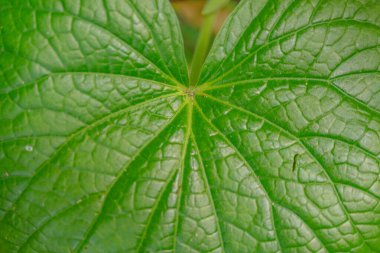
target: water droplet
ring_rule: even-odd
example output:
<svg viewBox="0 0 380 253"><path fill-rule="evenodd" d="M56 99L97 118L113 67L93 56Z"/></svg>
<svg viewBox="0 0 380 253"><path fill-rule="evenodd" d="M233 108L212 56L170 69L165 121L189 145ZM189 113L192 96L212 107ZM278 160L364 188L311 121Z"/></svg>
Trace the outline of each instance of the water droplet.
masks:
<svg viewBox="0 0 380 253"><path fill-rule="evenodd" d="M26 144L25 149L27 152L32 152L33 150L33 146L29 145L27 145Z"/></svg>

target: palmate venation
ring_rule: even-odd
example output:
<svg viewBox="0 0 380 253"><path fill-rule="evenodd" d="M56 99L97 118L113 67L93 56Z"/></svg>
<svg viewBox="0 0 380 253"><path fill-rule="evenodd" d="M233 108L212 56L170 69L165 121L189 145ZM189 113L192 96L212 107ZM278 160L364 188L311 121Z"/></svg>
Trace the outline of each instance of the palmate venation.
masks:
<svg viewBox="0 0 380 253"><path fill-rule="evenodd" d="M0 252L306 252L380 252L380 3L375 0L243 0L229 18L216 39L202 70L199 83L189 83L181 33L176 16L167 0L0 0Z"/></svg>

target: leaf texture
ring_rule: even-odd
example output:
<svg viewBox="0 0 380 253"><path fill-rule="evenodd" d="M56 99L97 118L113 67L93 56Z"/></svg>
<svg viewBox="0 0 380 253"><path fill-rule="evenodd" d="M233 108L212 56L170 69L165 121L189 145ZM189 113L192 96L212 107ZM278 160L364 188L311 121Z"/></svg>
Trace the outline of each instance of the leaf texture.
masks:
<svg viewBox="0 0 380 253"><path fill-rule="evenodd" d="M351 252L361 253L380 252L380 3L375 0L243 0L229 18L216 39L204 65L198 85L189 83L181 35L176 16L168 0L12 0L0 0L0 252L255 252L259 253L282 252L296 253Z"/></svg>

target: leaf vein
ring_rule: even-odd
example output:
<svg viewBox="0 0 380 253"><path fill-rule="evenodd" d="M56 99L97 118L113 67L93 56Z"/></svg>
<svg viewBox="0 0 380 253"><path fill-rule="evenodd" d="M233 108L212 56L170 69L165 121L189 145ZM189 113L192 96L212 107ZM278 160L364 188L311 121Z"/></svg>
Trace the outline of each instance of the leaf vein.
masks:
<svg viewBox="0 0 380 253"><path fill-rule="evenodd" d="M195 104L197 108L205 122L207 122L210 126L212 128L219 134L230 147L234 149L236 153L240 158L247 168L251 171L251 175L255 178L263 192L267 200L271 206L270 207L270 217L273 227L274 232L275 230L275 238L274 238L279 248L280 252L282 252L281 244L280 244L278 236L277 238L276 225L274 224L273 215L273 211L272 206L274 202L273 201L268 193L266 188L265 188L257 174L253 168L239 150L230 140L226 135L222 133L220 129L215 126L207 117L204 113L200 106L195 102Z"/></svg>
<svg viewBox="0 0 380 253"><path fill-rule="evenodd" d="M177 94L172 94L163 96L148 100L138 104L119 110L99 119L84 127L80 128L71 134L64 143L63 143L57 148L55 152L52 153L50 157L37 168L34 175L25 187L21 192L14 202L14 205L16 205L24 195L29 188L36 179L41 173L45 167L49 165L64 149L66 147L77 137L91 129L108 120L109 119L127 111L142 107L149 104L160 100L166 98L173 97ZM4 215L2 220L0 220L0 223L5 219L6 215ZM10 214L10 209L7 213L5 214Z"/></svg>
<svg viewBox="0 0 380 253"><path fill-rule="evenodd" d="M78 253L82 251L86 243L88 243L91 237L92 237L96 230L101 218L104 213L104 209L109 198L110 194L114 189L115 186L126 172L131 164L140 154L144 150L166 129L171 125L183 109L186 104L183 104L167 123L163 125L151 139L143 145L127 163L116 177L115 179L108 188L105 193L103 202L99 214L95 218L86 233L80 244L73 250Z"/></svg>
<svg viewBox="0 0 380 253"><path fill-rule="evenodd" d="M322 162L318 157L307 145L304 141L282 127L266 118L265 118L254 113L246 110L238 106L229 103L224 101L219 100L210 96L206 97L215 101L229 106L234 108L244 113L261 119L273 126L279 130L289 135L293 139L297 141L305 150L315 161L320 167L329 181L337 198L337 200L343 211L346 217L350 223L361 239L363 243L367 244L361 231L359 230L349 214L347 208L343 202L342 197L338 191L334 181L325 166Z"/></svg>

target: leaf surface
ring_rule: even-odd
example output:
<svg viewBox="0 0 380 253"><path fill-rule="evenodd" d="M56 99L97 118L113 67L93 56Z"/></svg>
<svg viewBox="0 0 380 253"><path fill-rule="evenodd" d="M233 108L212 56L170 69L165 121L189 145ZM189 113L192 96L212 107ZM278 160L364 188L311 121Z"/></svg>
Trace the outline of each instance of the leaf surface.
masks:
<svg viewBox="0 0 380 253"><path fill-rule="evenodd" d="M204 65L198 85L189 84L181 34L177 20L168 0L56 0L50 1L0 0L0 252L306 252L380 252L380 4L375 0L284 0L243 0L229 18L216 39Z"/></svg>

